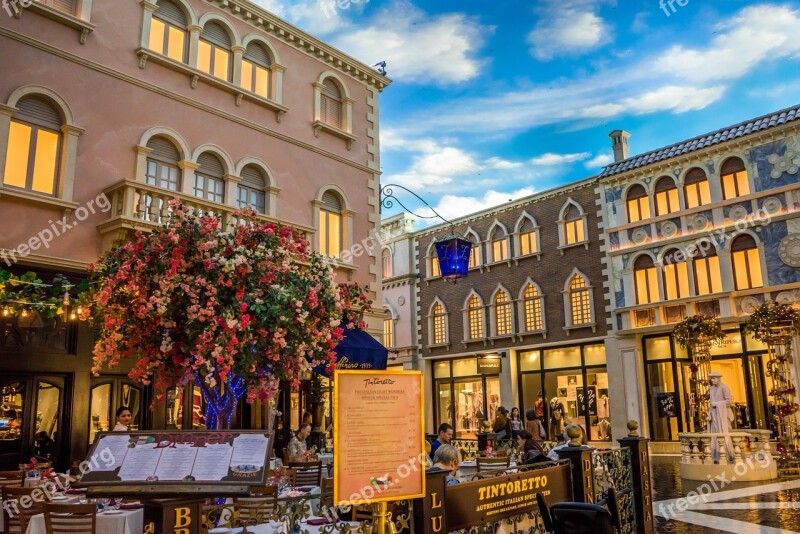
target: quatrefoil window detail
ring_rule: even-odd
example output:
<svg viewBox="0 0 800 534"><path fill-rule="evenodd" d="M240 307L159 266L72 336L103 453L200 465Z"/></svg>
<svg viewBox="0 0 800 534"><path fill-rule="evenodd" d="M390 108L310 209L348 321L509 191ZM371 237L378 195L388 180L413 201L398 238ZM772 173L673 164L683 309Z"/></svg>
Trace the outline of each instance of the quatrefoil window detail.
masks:
<svg viewBox="0 0 800 534"><path fill-rule="evenodd" d="M800 153L791 150L787 150L783 156L776 154L769 155L767 159L769 163L773 165L773 169L770 174L771 178L778 179L785 173L792 174L796 174L800 168Z"/></svg>

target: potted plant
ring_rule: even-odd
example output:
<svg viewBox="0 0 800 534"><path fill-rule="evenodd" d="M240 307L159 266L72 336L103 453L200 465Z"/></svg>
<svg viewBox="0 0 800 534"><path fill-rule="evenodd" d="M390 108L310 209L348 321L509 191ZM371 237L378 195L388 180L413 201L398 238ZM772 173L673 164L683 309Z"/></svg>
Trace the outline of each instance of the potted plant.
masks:
<svg viewBox="0 0 800 534"><path fill-rule="evenodd" d="M756 309L751 315L745 326L745 332L757 340L768 343L786 344L793 336L800 334L800 313L788 304L771 301L767 301Z"/></svg>
<svg viewBox="0 0 800 534"><path fill-rule="evenodd" d="M685 318L674 327L672 334L676 342L683 348L692 347L700 343L711 343L721 341L725 337L718 319L701 315L692 315Z"/></svg>

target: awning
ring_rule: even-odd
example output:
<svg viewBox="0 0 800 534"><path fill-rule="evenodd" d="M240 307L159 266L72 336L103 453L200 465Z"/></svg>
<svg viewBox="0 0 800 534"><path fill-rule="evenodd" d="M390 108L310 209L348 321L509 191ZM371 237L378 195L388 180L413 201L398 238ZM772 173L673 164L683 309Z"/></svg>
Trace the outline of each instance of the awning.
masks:
<svg viewBox="0 0 800 534"><path fill-rule="evenodd" d="M366 332L357 328L345 330L344 337L334 349L337 355L336 369L344 370L386 370L388 358L388 349ZM323 365L314 370L320 374L328 376Z"/></svg>

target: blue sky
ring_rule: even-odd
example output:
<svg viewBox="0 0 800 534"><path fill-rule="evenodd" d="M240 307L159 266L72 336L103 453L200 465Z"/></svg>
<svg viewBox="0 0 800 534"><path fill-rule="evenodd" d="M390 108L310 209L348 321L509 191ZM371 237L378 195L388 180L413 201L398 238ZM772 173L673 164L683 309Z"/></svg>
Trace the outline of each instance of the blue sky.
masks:
<svg viewBox="0 0 800 534"><path fill-rule="evenodd" d="M659 4L659 0L541 0L535 1L413 0L273 0L251 0L369 65L384 59L393 82L381 95L382 183L400 183L421 195L446 217L456 217L593 175L612 160L608 132L621 128L630 132L632 156L776 110L800 103L800 2L750 2L739 0L680 0ZM402 197L412 209L420 206L410 197Z"/></svg>

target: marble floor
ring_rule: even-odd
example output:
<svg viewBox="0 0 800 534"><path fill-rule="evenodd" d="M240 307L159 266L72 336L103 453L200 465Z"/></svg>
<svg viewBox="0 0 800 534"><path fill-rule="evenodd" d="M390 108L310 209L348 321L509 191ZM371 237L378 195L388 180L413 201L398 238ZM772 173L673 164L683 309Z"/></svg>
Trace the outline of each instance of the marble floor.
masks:
<svg viewBox="0 0 800 534"><path fill-rule="evenodd" d="M656 532L682 534L707 534L727 532L742 534L780 534L800 533L800 479L783 479L772 482L731 483L714 489L707 483L706 488L701 488L703 481L688 481L680 478L678 456L652 456L651 461L652 467L654 511L656 522ZM705 499L697 498L693 504L682 498L693 489L705 495Z"/></svg>

